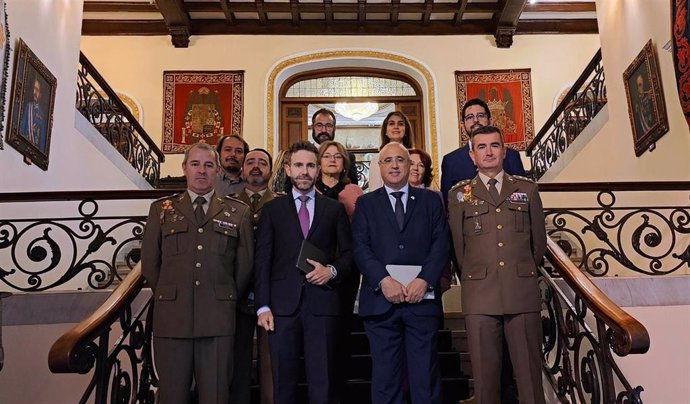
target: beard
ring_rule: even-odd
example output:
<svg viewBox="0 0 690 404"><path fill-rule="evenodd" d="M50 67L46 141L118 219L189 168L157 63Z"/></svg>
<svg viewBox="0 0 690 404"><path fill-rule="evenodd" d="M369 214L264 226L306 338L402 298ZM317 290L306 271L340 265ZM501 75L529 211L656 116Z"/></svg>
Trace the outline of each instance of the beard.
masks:
<svg viewBox="0 0 690 404"><path fill-rule="evenodd" d="M312 138L319 144L320 144L326 141L333 140L334 138L334 134L330 134L329 132L325 131L319 132L313 131L312 134Z"/></svg>
<svg viewBox="0 0 690 404"><path fill-rule="evenodd" d="M308 175L301 175L294 178L290 177L291 182L294 188L300 191L304 192L308 192L313 188L314 184L314 178Z"/></svg>
<svg viewBox="0 0 690 404"><path fill-rule="evenodd" d="M269 178L265 177L262 172L258 169L252 169L248 174L245 180L245 182L249 184L254 187L263 187L268 184Z"/></svg>
<svg viewBox="0 0 690 404"><path fill-rule="evenodd" d="M231 163L230 165L224 166L224 170L229 174L234 175L239 175L241 172L241 166L237 165Z"/></svg>

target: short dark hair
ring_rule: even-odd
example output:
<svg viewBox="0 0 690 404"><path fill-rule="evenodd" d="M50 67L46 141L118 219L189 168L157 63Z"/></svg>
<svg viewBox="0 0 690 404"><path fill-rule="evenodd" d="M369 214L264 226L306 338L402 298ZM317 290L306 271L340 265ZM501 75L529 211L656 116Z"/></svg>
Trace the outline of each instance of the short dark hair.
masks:
<svg viewBox="0 0 690 404"><path fill-rule="evenodd" d="M390 139L386 135L388 122L392 116L397 116L403 119L405 126L405 134L402 143L404 147L408 149L414 147L413 140L413 130L409 120L403 112L399 111L393 111L388 114L384 120L381 127L381 133L380 146L379 150L384 146L389 143L390 143Z"/></svg>
<svg viewBox="0 0 690 404"><path fill-rule="evenodd" d="M491 113L489 108L487 104L484 100L478 98L474 98L469 100L464 104L462 111L462 119L464 122L466 114L466 111L470 106L477 105L481 106L485 111L488 119L491 119Z"/></svg>
<svg viewBox="0 0 690 404"><path fill-rule="evenodd" d="M312 124L313 125L316 118L319 114L323 114L328 115L332 118L334 126L336 123L336 117L334 113L330 110L325 108L321 108L314 113L311 120Z"/></svg>
<svg viewBox="0 0 690 404"><path fill-rule="evenodd" d="M503 135L500 129L496 126L486 125L488 126L479 127L470 133L470 149L472 149L473 145L472 141L475 136L483 134L489 134L498 133L500 137L502 147L505 146L505 143Z"/></svg>
<svg viewBox="0 0 690 404"><path fill-rule="evenodd" d="M241 136L233 134L234 135L223 135L218 141L216 147L216 149L219 155L220 155L223 145L224 142L228 139L232 138L240 141L243 143L244 151L245 156L250 150L248 143L244 140Z"/></svg>
<svg viewBox="0 0 690 404"><path fill-rule="evenodd" d="M423 150L418 148L413 148L409 150L410 156L415 154L420 156L420 159L425 168L425 171L423 176L422 181L425 187L429 187L434 177L433 171L433 167L431 158L429 154Z"/></svg>
<svg viewBox="0 0 690 404"><path fill-rule="evenodd" d="M285 163L288 164L290 163L292 155L297 152L302 150L314 153L317 158L317 166L318 164L318 150L315 145L307 141L300 141L292 144L287 151L285 159Z"/></svg>
<svg viewBox="0 0 690 404"><path fill-rule="evenodd" d="M255 148L249 151L250 152L245 153L245 157L248 153L256 151L261 152L267 155L268 156L269 164L272 172L273 166L273 159L270 153L266 150L262 148Z"/></svg>

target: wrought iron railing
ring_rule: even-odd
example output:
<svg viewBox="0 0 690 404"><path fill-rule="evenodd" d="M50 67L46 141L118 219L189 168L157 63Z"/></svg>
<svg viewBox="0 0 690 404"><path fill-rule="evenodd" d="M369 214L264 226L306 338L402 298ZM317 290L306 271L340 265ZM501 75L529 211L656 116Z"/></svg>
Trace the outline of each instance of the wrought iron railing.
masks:
<svg viewBox="0 0 690 404"><path fill-rule="evenodd" d="M549 239L546 261L553 268L549 271L542 266L540 281L542 293L542 324L544 332L543 357L543 370L561 402L568 403L601 403L605 404L622 403L642 403L641 393L644 389L640 386L632 387L614 359L613 353L620 357L632 354L643 354L648 351L650 343L649 335L644 326L609 299L575 266L553 240ZM560 283L550 273L557 273L563 278Z"/></svg>
<svg viewBox="0 0 690 404"><path fill-rule="evenodd" d="M672 201L675 192L676 202L687 199L687 193L690 189L690 182L621 182L619 183L540 184L540 191L544 200L548 234L557 241L560 247L581 270L594 277L630 272L647 275L666 275L690 268L690 208L687 204L673 203L663 204L657 201ZM550 206L548 196L553 193L559 196L567 194L570 200L577 200L578 204L574 206ZM654 206L636 202L633 207L618 204L618 198L628 199L632 197L639 201L642 197L654 202Z"/></svg>
<svg viewBox="0 0 690 404"><path fill-rule="evenodd" d="M142 237L147 211L145 207L133 215L129 212L121 215L97 215L103 201L149 200L171 194L171 190L157 191L101 191L79 192L15 193L0 194L0 203L4 212L8 212L13 203L22 203L23 210L30 202L33 210L42 211L47 203L55 201L65 202L74 201L71 205L67 203L62 204L61 210L73 206L76 211L64 217L54 218L49 217L24 219L10 218L6 216L0 220L0 281L12 289L27 292L37 292L64 286L79 288L84 279L88 288L99 289L109 288L115 280L121 281L122 277L118 272L118 264L122 263L131 268L136 260L137 246Z"/></svg>
<svg viewBox="0 0 690 404"><path fill-rule="evenodd" d="M54 373L76 373L85 374L93 370L93 375L79 402L81 404L91 401L98 404L110 403L115 404L154 404L157 381L152 355L152 327L153 299L149 298L136 313L132 314L134 300L140 293L145 283L139 263L125 280L94 313L59 338L53 345L49 353L49 368ZM111 330L116 324L122 330L114 345L110 345Z"/></svg>
<svg viewBox="0 0 690 404"><path fill-rule="evenodd" d="M80 65L78 70L76 107L81 113L149 183L155 187L160 176L160 165L165 159L164 155L115 92L90 62L83 53L80 53Z"/></svg>
<svg viewBox="0 0 690 404"><path fill-rule="evenodd" d="M604 72L601 56L601 50L599 50L573 85L530 144L526 150L526 154L531 160L531 176L536 180L542 177L603 107L607 101Z"/></svg>

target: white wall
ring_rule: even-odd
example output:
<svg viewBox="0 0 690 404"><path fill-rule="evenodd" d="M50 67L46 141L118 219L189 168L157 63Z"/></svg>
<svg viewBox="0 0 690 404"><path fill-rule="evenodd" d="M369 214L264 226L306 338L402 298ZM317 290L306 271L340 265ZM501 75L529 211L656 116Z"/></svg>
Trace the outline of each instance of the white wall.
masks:
<svg viewBox="0 0 690 404"><path fill-rule="evenodd" d="M115 89L130 94L142 104L146 118L143 126L153 139L160 143L163 123L162 108L163 103L162 76L164 70L245 70L243 134L251 146L264 146L266 142L266 82L273 65L279 61L298 54L308 54L326 50L366 49L397 54L418 61L428 68L434 82L436 93L439 151L441 156L458 146L458 124L454 75L455 70L477 70L523 68L532 68L535 130L539 128L552 112L554 99L564 87L576 79L599 47L598 35L518 35L511 49L497 49L489 36L378 36L374 37L358 36L200 36L192 37L189 49L174 49L168 37L82 37L81 49ZM168 155L162 174L181 175L180 155Z"/></svg>
<svg viewBox="0 0 690 404"><path fill-rule="evenodd" d="M666 0L597 0L596 5L608 99L609 120L594 138L554 181L559 182L582 181L609 181L690 180L690 134L679 103L672 54L662 48L671 38L670 15L670 2ZM623 78L623 73L651 37L658 56L660 73L670 130L656 144L656 150L635 157L634 149Z"/></svg>
<svg viewBox="0 0 690 404"><path fill-rule="evenodd" d="M34 165L28 165L23 162L23 155L5 142L4 150L0 150L0 172L4 173L1 180L2 192L65 190L132 189L137 185L124 175L91 143L75 129L75 99L83 0L6 0L12 51L16 48L16 41L21 37L57 79L56 95L48 171L44 171ZM12 52L9 71L9 79L11 82L14 53ZM8 101L11 93L11 84L8 82L7 97Z"/></svg>

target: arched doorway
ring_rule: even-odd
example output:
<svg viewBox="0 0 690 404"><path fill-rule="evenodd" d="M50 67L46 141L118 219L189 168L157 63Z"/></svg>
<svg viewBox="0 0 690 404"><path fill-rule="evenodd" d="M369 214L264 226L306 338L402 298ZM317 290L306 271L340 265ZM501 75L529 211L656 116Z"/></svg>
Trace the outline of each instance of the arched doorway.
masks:
<svg viewBox="0 0 690 404"><path fill-rule="evenodd" d="M383 120L388 113L394 111L402 111L410 120L414 131L413 142L418 147L426 149L423 112L423 95L420 85L408 75L395 71L377 68L351 67L347 68L325 68L301 72L290 77L284 82L279 91L280 130L279 135L279 148L284 151L293 142L311 139L311 117L317 109L326 108L334 112L337 118L336 140L345 145L356 157L362 180L360 185L365 185L371 156L378 151L380 140L380 128Z"/></svg>

